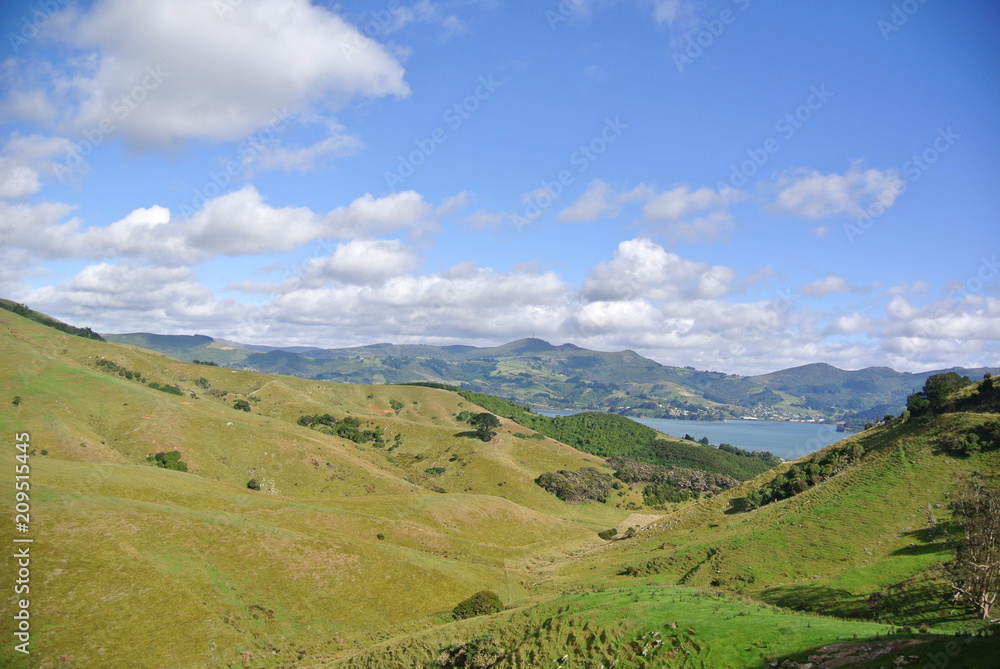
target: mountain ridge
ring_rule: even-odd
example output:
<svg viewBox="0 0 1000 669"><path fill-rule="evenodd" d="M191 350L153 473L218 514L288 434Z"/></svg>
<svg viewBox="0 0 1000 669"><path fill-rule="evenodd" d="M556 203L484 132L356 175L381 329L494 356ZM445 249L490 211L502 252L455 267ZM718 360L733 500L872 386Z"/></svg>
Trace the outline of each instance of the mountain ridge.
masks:
<svg viewBox="0 0 1000 669"><path fill-rule="evenodd" d="M854 430L887 414L901 412L907 396L918 389L931 374L953 371L976 379L991 368L952 368L914 373L873 366L856 370L843 370L823 361L751 376L664 365L628 349L613 352L588 350L568 342L557 345L531 336L496 346L405 344L382 343L342 348L256 346L198 335L159 335L148 333L104 334L108 340L151 348L188 362L198 359L233 368L352 383L387 384L427 381L456 385L540 408L612 412L636 417L720 420L750 416L767 420L820 420L843 423Z"/></svg>

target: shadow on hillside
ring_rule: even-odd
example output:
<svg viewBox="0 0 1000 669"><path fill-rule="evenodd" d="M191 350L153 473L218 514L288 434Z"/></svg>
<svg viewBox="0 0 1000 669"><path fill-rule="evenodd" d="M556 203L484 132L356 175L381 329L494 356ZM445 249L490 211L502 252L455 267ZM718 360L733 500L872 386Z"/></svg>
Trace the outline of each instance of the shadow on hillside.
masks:
<svg viewBox="0 0 1000 669"><path fill-rule="evenodd" d="M955 523L948 522L940 525L935 529L925 528L902 533L900 537L912 539L908 546L893 551L890 555L897 556L915 556L941 554L942 558L949 557L952 549L950 538L951 534L955 529Z"/></svg>
<svg viewBox="0 0 1000 669"><path fill-rule="evenodd" d="M778 586L762 593L761 598L767 603L794 610L819 613L841 617L859 617L863 615L865 598L845 590L810 584Z"/></svg>
<svg viewBox="0 0 1000 669"><path fill-rule="evenodd" d="M455 437L471 438L478 439L477 432L473 431L464 431L454 434Z"/></svg>

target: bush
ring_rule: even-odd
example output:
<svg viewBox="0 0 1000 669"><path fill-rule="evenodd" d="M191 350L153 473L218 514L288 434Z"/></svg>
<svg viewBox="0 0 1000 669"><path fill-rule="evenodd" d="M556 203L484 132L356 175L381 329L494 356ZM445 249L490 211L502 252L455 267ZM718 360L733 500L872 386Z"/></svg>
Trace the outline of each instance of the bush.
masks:
<svg viewBox="0 0 1000 669"><path fill-rule="evenodd" d="M260 491L260 482L255 479L248 480L247 487L248 489Z"/></svg>
<svg viewBox="0 0 1000 669"><path fill-rule="evenodd" d="M169 452L159 452L152 456L147 457L147 461L153 462L158 467L171 470L187 472L188 468L186 464L180 460L181 454L177 450Z"/></svg>
<svg viewBox="0 0 1000 669"><path fill-rule="evenodd" d="M464 619L481 615L486 615L499 612L504 610L503 604L499 597L495 592L487 590L483 590L476 593L460 603L453 608L453 613L456 619Z"/></svg>
<svg viewBox="0 0 1000 669"><path fill-rule="evenodd" d="M234 402L233 408L237 410L241 410L246 412L250 412L251 407L248 401L244 399L236 399Z"/></svg>
<svg viewBox="0 0 1000 669"><path fill-rule="evenodd" d="M591 501L606 502L614 480L610 475L603 473L592 467L582 467L579 471L561 470L554 472L545 472L535 479L535 483L546 490L556 495L559 499L571 503L575 503Z"/></svg>
<svg viewBox="0 0 1000 669"><path fill-rule="evenodd" d="M616 528L610 528L605 530L598 532L598 536L602 539L608 541L612 540L616 536L618 532Z"/></svg>
<svg viewBox="0 0 1000 669"><path fill-rule="evenodd" d="M441 466L432 467L425 470L425 473L432 476L441 476L446 472L446 468Z"/></svg>
<svg viewBox="0 0 1000 669"><path fill-rule="evenodd" d="M168 385L161 385L155 382L148 384L150 388L163 392L179 396L183 396L183 391L177 386L166 384Z"/></svg>

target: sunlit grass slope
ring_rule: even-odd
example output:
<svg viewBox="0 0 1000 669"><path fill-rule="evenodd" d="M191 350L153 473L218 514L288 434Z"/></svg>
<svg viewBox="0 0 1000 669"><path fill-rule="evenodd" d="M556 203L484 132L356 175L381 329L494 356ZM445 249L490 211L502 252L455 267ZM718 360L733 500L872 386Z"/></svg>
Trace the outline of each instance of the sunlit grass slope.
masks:
<svg viewBox="0 0 1000 669"><path fill-rule="evenodd" d="M437 624L458 601L483 588L492 588L509 601L524 596L521 575L504 564L571 545L600 543L593 531L620 523L627 513L605 505L567 505L532 483L541 472L603 462L554 441L517 438L505 423L490 444L474 439L454 416L468 406L453 393L426 388L349 386L185 364L142 349L73 337L3 311L0 315L0 428L9 440L15 431L31 434L33 653L28 666L109 667L232 666L252 654L256 662L285 663L310 655L365 645L401 631ZM357 417L367 428L381 427L387 445L358 444L295 424L307 412ZM188 472L158 469L146 459L154 453L178 450ZM13 577L7 569L2 581L5 609L12 608ZM1 494L12 499L12 477L4 476ZM179 387L181 396L154 389L153 384ZM250 413L232 408L236 399L246 399ZM146 382L118 375L114 370L128 370ZM262 484L260 491L246 488L251 477Z"/></svg>

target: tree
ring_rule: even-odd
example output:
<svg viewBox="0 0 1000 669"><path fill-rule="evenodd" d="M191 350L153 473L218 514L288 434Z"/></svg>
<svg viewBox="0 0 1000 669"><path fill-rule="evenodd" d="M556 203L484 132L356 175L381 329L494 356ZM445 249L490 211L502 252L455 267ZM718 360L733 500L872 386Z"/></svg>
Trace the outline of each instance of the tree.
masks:
<svg viewBox="0 0 1000 669"><path fill-rule="evenodd" d="M236 399L234 402L234 409L241 410L246 412L250 412L251 407L248 401L244 399Z"/></svg>
<svg viewBox="0 0 1000 669"><path fill-rule="evenodd" d="M969 379L954 372L931 375L925 382L922 391L911 395L907 399L907 409L914 415L919 415L931 411L938 412L945 408L949 397L952 393L970 383Z"/></svg>
<svg viewBox="0 0 1000 669"><path fill-rule="evenodd" d="M954 519L963 532L958 540L954 557L946 564L950 579L950 583L955 601L963 601L975 608L980 619L988 620L992 606L996 603L1000 586L1000 512L1000 487L995 479L974 474L963 482L956 499L951 503Z"/></svg>
<svg viewBox="0 0 1000 669"><path fill-rule="evenodd" d="M923 388L923 393L930 404L932 410L937 411L945 405L950 395L955 391L969 384L970 380L966 377L960 375L955 372L950 372L946 373L933 375L928 378Z"/></svg>
<svg viewBox="0 0 1000 669"><path fill-rule="evenodd" d="M490 441L495 435L495 428L500 427L500 420L494 415L487 412L475 414L469 422L474 427L477 438L485 442Z"/></svg>

